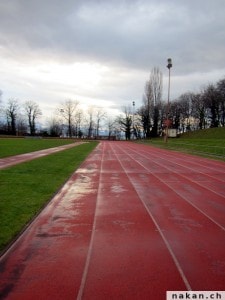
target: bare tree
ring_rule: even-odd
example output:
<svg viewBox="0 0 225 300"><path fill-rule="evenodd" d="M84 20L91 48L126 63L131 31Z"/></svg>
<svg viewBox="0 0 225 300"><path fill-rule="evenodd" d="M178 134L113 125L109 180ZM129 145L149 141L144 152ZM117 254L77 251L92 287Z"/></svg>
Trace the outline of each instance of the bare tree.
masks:
<svg viewBox="0 0 225 300"><path fill-rule="evenodd" d="M130 140L131 139L131 135L132 121L131 107L127 106L123 107L124 116L122 116L122 115L117 118L117 121L120 126L122 131L125 132L125 136L126 140Z"/></svg>
<svg viewBox="0 0 225 300"><path fill-rule="evenodd" d="M94 126L94 107L92 106L91 105L88 109L87 113L88 115L88 138L91 138L93 136Z"/></svg>
<svg viewBox="0 0 225 300"><path fill-rule="evenodd" d="M6 114L8 126L8 132L12 134L12 135L16 135L16 121L19 108L18 100L13 98L8 100L7 106L5 112L6 110Z"/></svg>
<svg viewBox="0 0 225 300"><path fill-rule="evenodd" d="M111 137L114 136L113 139L119 136L121 126L118 122L119 117L115 118L111 117L112 116L107 116L107 118L105 122L106 127L108 131L108 138L109 140L113 138Z"/></svg>
<svg viewBox="0 0 225 300"><path fill-rule="evenodd" d="M78 101L74 101L69 99L70 100L66 100L58 110L59 113L66 122L68 127L68 136L71 137L72 137L73 129L73 125L77 109L79 102Z"/></svg>
<svg viewBox="0 0 225 300"><path fill-rule="evenodd" d="M143 100L143 105L139 111L139 113L141 116L146 137L148 138L151 136L157 136L158 134L158 130L160 118L160 110L162 94L162 72L156 67L154 67L151 72L149 81L146 82L144 95Z"/></svg>
<svg viewBox="0 0 225 300"><path fill-rule="evenodd" d="M24 119L24 115L23 115L19 112L17 115L17 134L20 136L27 133L27 128L28 128L26 120Z"/></svg>
<svg viewBox="0 0 225 300"><path fill-rule="evenodd" d="M153 93L151 85L149 81L147 81L145 85L145 90L143 98L143 106L140 108L139 113L141 115L144 129L145 133L145 137L150 138L151 135L152 121L153 101L152 103L153 95Z"/></svg>
<svg viewBox="0 0 225 300"><path fill-rule="evenodd" d="M191 130L190 125L191 127L190 120L192 113L192 105L194 97L194 94L190 92L188 92L181 95L178 100L179 105L180 113L182 119L182 123L183 129L184 127L186 131Z"/></svg>
<svg viewBox="0 0 225 300"><path fill-rule="evenodd" d="M111 118L108 118L106 123L107 123L108 132L108 136L109 140L110 138L113 133L115 122L116 121Z"/></svg>
<svg viewBox="0 0 225 300"><path fill-rule="evenodd" d="M83 136L83 131L82 133L81 125L83 117L83 115L84 115L82 110L80 109L78 109L75 115L75 135L80 138Z"/></svg>
<svg viewBox="0 0 225 300"><path fill-rule="evenodd" d="M158 137L159 117L160 105L161 107L162 93L163 81L162 72L156 67L154 67L151 72L150 78L150 82L149 83L151 87L152 92L153 110L153 119L152 136L156 137L157 135Z"/></svg>
<svg viewBox="0 0 225 300"><path fill-rule="evenodd" d="M192 113L193 117L197 119L198 121L198 128L201 129L205 129L206 127L206 112L207 108L204 100L201 93L197 93L199 94L194 94L193 98L192 99Z"/></svg>
<svg viewBox="0 0 225 300"><path fill-rule="evenodd" d="M169 118L172 122L172 126L176 129L179 130L181 126L183 130L183 133L185 129L184 124L185 126L184 121L181 115L181 109L180 102L177 100L170 102L169 117ZM165 107L165 111L167 111L167 107ZM167 106L166 104L165 106Z"/></svg>
<svg viewBox="0 0 225 300"><path fill-rule="evenodd" d="M24 105L25 112L27 116L28 120L28 125L30 132L31 135L35 135L36 133L36 120L42 113L40 109L38 104L32 101L26 101Z"/></svg>
<svg viewBox="0 0 225 300"><path fill-rule="evenodd" d="M220 80L217 84L217 90L219 94L220 110L220 118L221 124L224 128L225 124L225 79Z"/></svg>
<svg viewBox="0 0 225 300"><path fill-rule="evenodd" d="M209 119L211 119L210 126L211 127L217 127L219 126L220 118L219 92L213 84L209 84L204 90L202 96L208 109L209 109Z"/></svg>
<svg viewBox="0 0 225 300"><path fill-rule="evenodd" d="M105 119L107 114L106 113L103 108L99 107L97 108L96 109L96 134L97 138L99 136L100 122L104 119Z"/></svg>
<svg viewBox="0 0 225 300"><path fill-rule="evenodd" d="M160 104L162 98L162 94L163 80L162 73L159 69L158 67L154 67L151 72L149 84L150 84L152 92L153 103L154 107Z"/></svg>
<svg viewBox="0 0 225 300"><path fill-rule="evenodd" d="M62 125L60 121L57 117L53 117L48 121L49 125L49 132L50 136L54 137L58 137L61 136L62 132Z"/></svg>

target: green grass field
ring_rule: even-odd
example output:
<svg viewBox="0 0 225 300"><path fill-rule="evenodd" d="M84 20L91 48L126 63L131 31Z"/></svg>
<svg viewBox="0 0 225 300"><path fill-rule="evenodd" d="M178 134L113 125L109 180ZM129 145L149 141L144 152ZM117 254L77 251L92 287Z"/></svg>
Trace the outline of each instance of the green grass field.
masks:
<svg viewBox="0 0 225 300"><path fill-rule="evenodd" d="M27 153L44 149L60 146L67 144L73 143L74 141L75 140L67 139L54 139L22 138L0 138L0 158L20 154Z"/></svg>
<svg viewBox="0 0 225 300"><path fill-rule="evenodd" d="M87 156L96 146L98 142L89 142L70 149L53 154L8 168L0 170L0 188L1 192L0 203L0 252L4 250L9 244L46 204L78 167ZM36 140L32 142L35 144Z"/></svg>
<svg viewBox="0 0 225 300"><path fill-rule="evenodd" d="M167 143L161 138L152 139L147 141L141 141L147 144L162 148L169 149L186 152L207 157L221 160L225 161L225 128L209 128L211 129L200 130L186 133L177 138L169 138Z"/></svg>

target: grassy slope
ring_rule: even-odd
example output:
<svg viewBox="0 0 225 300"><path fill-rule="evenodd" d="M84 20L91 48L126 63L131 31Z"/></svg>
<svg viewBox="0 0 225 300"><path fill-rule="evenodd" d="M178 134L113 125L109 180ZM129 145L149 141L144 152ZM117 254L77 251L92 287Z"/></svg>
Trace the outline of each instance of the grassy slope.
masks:
<svg viewBox="0 0 225 300"><path fill-rule="evenodd" d="M91 142L54 154L15 166L10 168L4 169L0 171L0 187L1 191L0 210L0 251L3 250L24 227L41 209L51 198L58 189L60 188L73 172L96 146L97 142Z"/></svg>
<svg viewBox="0 0 225 300"><path fill-rule="evenodd" d="M221 139L225 139L225 127L222 127L218 128L212 128L200 130L188 132L183 134L181 137L181 139Z"/></svg>
<svg viewBox="0 0 225 300"><path fill-rule="evenodd" d="M225 161L225 128L210 128L208 129L185 133L178 138L169 138L166 144L162 138L153 139L145 143L147 143L159 147L168 149L172 149L181 151L188 152L200 155L205 156L213 157L218 159L218 158Z"/></svg>

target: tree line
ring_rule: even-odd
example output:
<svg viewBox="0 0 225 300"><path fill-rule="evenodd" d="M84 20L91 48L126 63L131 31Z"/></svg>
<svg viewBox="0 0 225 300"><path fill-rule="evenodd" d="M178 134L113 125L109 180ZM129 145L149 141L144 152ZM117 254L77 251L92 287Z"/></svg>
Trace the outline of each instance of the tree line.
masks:
<svg viewBox="0 0 225 300"><path fill-rule="evenodd" d="M41 109L38 104L32 101L27 101L22 104L22 110L20 102L16 99L10 98L5 106L2 105L0 111L1 115L0 128L0 134L17 135L21 135L29 132L30 135L35 135L37 130L36 122L38 117L42 115Z"/></svg>
<svg viewBox="0 0 225 300"><path fill-rule="evenodd" d="M55 110L54 116L50 117L47 121L47 128L43 128L38 121L40 116L42 116L42 112L38 104L33 101L27 101L22 103L17 99L10 98L5 104L2 103L0 111L1 116L0 121L0 134L15 135L19 136L24 135L31 135L29 136L41 135L55 137L75 137L80 138L85 136L89 138L100 135L101 122L106 119L107 114L103 108L94 106L90 106L85 112L81 109L79 101L69 99L60 104Z"/></svg>
<svg viewBox="0 0 225 300"><path fill-rule="evenodd" d="M225 127L225 78L220 80L214 84L207 84L199 93L189 92L184 93L172 101L162 101L163 76L161 71L156 67L154 67L151 72L149 80L146 81L143 97L142 105L133 114L130 106L125 108L124 109L124 116L119 120L123 129L126 133L126 138L129 139L133 136L135 138L148 138L161 136L163 135L168 122L170 128L176 129L177 133L183 133L187 131L202 129L213 127Z"/></svg>
<svg viewBox="0 0 225 300"><path fill-rule="evenodd" d="M179 134L191 130L203 129L211 127L225 127L225 78L220 80L214 84L208 84L199 93L187 92L181 95L176 99L168 103L162 100L163 78L162 72L155 66L150 73L149 80L146 81L143 96L142 105L136 109L131 104L123 107L119 116L113 117L107 114L104 108L93 106L88 107L86 111L81 109L79 101L66 100L57 107L54 116L48 120L48 127L42 130L38 125L38 118L42 116L42 112L38 104L33 101L27 101L22 103L17 99L10 99L4 104L1 100L2 93L0 89L0 134L17 135L41 135L57 137L62 136L82 138L82 137L95 138L100 137L100 132L102 128L109 139L112 137L129 139L134 138L149 138L163 135L165 127L165 121L169 119L169 126L176 129Z"/></svg>

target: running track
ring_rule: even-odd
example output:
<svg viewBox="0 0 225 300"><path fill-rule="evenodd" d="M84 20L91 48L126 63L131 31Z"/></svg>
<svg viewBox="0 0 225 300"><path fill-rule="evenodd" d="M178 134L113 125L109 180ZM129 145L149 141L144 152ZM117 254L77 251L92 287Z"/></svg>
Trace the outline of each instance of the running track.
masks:
<svg viewBox="0 0 225 300"><path fill-rule="evenodd" d="M126 142L101 142L88 158L72 176L68 182L30 226L0 260L0 299L33 299L92 299L166 299L166 290L224 291L225 284L225 163Z"/></svg>

